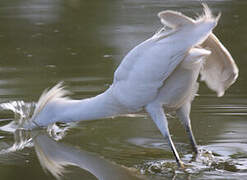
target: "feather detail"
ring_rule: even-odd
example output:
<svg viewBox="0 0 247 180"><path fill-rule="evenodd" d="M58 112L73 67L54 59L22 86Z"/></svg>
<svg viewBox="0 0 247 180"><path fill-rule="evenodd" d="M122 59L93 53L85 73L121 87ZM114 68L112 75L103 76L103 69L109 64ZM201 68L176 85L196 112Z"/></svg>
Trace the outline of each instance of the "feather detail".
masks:
<svg viewBox="0 0 247 180"><path fill-rule="evenodd" d="M215 20L217 23L220 18L221 16L221 13L220 13L215 17L212 13L212 12L208 6L207 4L203 3L202 2L203 10L203 14L197 17L196 19L197 23L199 21L204 21Z"/></svg>
<svg viewBox="0 0 247 180"><path fill-rule="evenodd" d="M47 104L53 100L57 99L61 99L68 100L69 98L65 96L71 93L63 88L63 82L59 82L59 83L49 90L48 89L44 90L44 91L40 97L37 104L32 117L31 119L34 121L37 116L44 108Z"/></svg>
<svg viewBox="0 0 247 180"><path fill-rule="evenodd" d="M231 86L236 80L238 76L238 68L234 60L231 55L221 42L218 39L214 34L211 34L207 39L202 45L203 48L207 48L212 52L211 54L206 60L200 73L201 75L201 80L205 82L209 88L217 92L217 96L220 97L224 95L225 90Z"/></svg>
<svg viewBox="0 0 247 180"><path fill-rule="evenodd" d="M190 18L187 16L186 16L179 12L168 10L164 11L163 11L159 13L158 12L158 16L160 19L162 24L171 28L176 29L178 27L180 27L186 25L192 25L194 24L194 20Z"/></svg>

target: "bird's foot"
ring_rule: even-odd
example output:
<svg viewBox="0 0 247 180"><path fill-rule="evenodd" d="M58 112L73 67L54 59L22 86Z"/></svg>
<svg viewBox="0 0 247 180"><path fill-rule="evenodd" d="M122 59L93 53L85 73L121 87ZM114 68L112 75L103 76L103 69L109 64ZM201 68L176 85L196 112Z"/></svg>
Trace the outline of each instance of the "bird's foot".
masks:
<svg viewBox="0 0 247 180"><path fill-rule="evenodd" d="M180 161L176 162L178 163L179 168L184 169L185 169L185 165L184 162Z"/></svg>

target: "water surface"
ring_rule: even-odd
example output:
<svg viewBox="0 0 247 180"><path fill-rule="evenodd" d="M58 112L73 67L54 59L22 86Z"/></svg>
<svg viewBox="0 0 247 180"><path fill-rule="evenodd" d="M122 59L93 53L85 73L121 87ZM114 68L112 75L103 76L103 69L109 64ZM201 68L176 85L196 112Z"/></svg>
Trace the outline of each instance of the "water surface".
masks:
<svg viewBox="0 0 247 180"><path fill-rule="evenodd" d="M101 175L107 179L114 177L125 179L243 179L247 177L247 118L247 80L246 61L247 23L246 18L247 1L241 0L211 0L207 2L215 14L222 11L222 17L214 32L231 52L240 70L240 76L235 84L228 90L223 98L219 98L202 83L200 85L199 95L193 102L191 115L193 130L197 141L201 149L201 157L194 161L190 146L184 130L176 118L169 118L169 125L174 142L183 160L190 166L184 171L178 169L170 149L149 117L145 116L111 118L107 119L80 123L72 127L52 128L50 135L45 132L10 132L0 131L0 167L1 179L42 179L55 179L56 173L65 179L95 179ZM0 5L0 88L0 124L4 125L11 121L22 117L28 110L30 103L36 102L39 96L45 88L53 86L60 81L64 81L69 90L73 92L72 97L78 99L93 96L105 90L111 84L114 71L124 55L136 45L151 36L161 26L156 14L160 11L166 9L178 10L193 17L202 11L200 1L178 0L161 0L147 1L128 0L118 1L110 0L100 1L60 0L1 0ZM11 107L17 113L24 112L21 116L5 109ZM53 167L51 174L43 170L48 167ZM49 147L53 147L56 153L52 152Z"/></svg>

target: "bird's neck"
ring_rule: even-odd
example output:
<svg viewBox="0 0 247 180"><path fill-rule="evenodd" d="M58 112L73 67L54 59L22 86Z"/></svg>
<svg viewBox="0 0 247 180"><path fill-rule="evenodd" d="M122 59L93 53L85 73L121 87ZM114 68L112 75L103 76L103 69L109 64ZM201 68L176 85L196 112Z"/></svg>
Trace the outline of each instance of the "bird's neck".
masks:
<svg viewBox="0 0 247 180"><path fill-rule="evenodd" d="M126 113L124 109L115 99L112 95L111 90L112 89L108 89L108 90L101 94L94 97L80 100L69 100L65 102L62 106L61 111L62 109L61 115L56 121L69 122L87 120L93 120L98 119L115 116L119 114L121 114Z"/></svg>

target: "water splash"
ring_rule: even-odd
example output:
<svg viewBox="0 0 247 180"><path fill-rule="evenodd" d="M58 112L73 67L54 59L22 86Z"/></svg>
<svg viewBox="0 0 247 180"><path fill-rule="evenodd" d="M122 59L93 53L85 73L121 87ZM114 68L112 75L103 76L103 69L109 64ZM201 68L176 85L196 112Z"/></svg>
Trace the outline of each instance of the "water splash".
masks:
<svg viewBox="0 0 247 180"><path fill-rule="evenodd" d="M48 126L47 131L50 137L56 141L58 141L62 139L64 138L62 137L65 137L69 129L70 129L76 126L78 124L73 122L71 123L61 123L57 125L58 124L50 124L52 125Z"/></svg>
<svg viewBox="0 0 247 180"><path fill-rule="evenodd" d="M171 160L167 160L149 161L144 163L144 164L136 166L139 170L141 174L150 175L157 175L162 177L181 178L190 177L191 175L196 176L198 176L206 172L239 172L244 165L244 164L240 165L237 161L236 163L232 158L227 157L223 157L217 154L215 154L210 151L203 148L200 148L197 156L193 156L192 154L184 155L183 160L185 163L185 169L182 169L178 167L176 161Z"/></svg>
<svg viewBox="0 0 247 180"><path fill-rule="evenodd" d="M7 110L11 111L14 113L14 117L12 122L9 125L5 126L5 130L3 126L1 129L1 130L14 131L15 129L19 129L23 128L24 123L31 123L30 121L36 106L35 103L26 103L23 101L13 101L11 102L0 104L0 107L1 109L6 111Z"/></svg>
<svg viewBox="0 0 247 180"><path fill-rule="evenodd" d="M6 103L0 104L0 110L5 111L9 111L13 112L14 117L13 117L12 121L7 124L0 127L0 131L8 132L13 134L13 137L14 143L11 145L4 143L5 144L0 144L0 161L2 160L2 156L4 156L9 155L14 153L15 154L25 148L28 148L33 146L33 139L36 135L35 134L36 131L27 131L23 128L23 125L27 123L31 123L30 119L31 119L32 116L35 109L36 104L34 103L26 103L23 101L13 101ZM43 129L43 131L47 131L47 132L51 138L57 141L63 138L68 130L75 125L75 123L72 123L68 124L61 124L57 125L55 124L51 124L47 129Z"/></svg>
<svg viewBox="0 0 247 180"><path fill-rule="evenodd" d="M32 102L31 103L27 103L23 101L11 101L13 102L4 103L0 104L0 110L5 111L12 111L14 116L11 122L6 125L0 127L0 130L7 132L14 132L21 129L24 130L24 125L31 124L33 124L32 123L31 119L34 113L36 107L36 103ZM59 125L53 124L52 123L49 127L48 125L47 131L50 135L52 137L56 140L62 139L66 134L66 133L70 128L75 126L77 124L75 123L60 123Z"/></svg>

